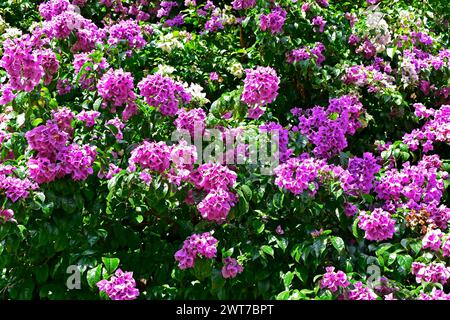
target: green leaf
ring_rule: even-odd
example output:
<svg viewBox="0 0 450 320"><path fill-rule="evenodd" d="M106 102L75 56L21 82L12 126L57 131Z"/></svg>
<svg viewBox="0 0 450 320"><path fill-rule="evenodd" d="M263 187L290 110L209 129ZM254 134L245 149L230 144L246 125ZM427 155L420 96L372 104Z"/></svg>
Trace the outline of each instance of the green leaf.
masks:
<svg viewBox="0 0 450 320"><path fill-rule="evenodd" d="M292 272L290 271L286 273L283 277L283 282L285 286L285 287L289 287L291 284L295 274Z"/></svg>
<svg viewBox="0 0 450 320"><path fill-rule="evenodd" d="M416 255L420 252L422 248L422 244L421 241L417 241L415 242L410 242L410 244L409 244L411 248L414 252Z"/></svg>
<svg viewBox="0 0 450 320"><path fill-rule="evenodd" d="M290 291L289 290L285 290L287 291L284 291L280 293L276 296L276 300L288 300L288 299L290 295Z"/></svg>
<svg viewBox="0 0 450 320"><path fill-rule="evenodd" d="M112 258L102 257L103 264L104 264L107 271L108 275L112 274L116 270L120 263L120 259L116 258Z"/></svg>
<svg viewBox="0 0 450 320"><path fill-rule="evenodd" d="M101 279L102 281L102 265L98 265L98 266L92 269L88 270L87 275L87 279L88 285L92 288L94 288L97 282L98 283Z"/></svg>
<svg viewBox="0 0 450 320"><path fill-rule="evenodd" d="M339 252L343 251L345 247L345 246L344 242L342 238L335 236L337 237L331 237L331 242L334 248Z"/></svg>
<svg viewBox="0 0 450 320"><path fill-rule="evenodd" d="M327 244L327 239L319 239L315 240L312 246L311 246L316 257L320 257L323 252L325 251Z"/></svg>
<svg viewBox="0 0 450 320"><path fill-rule="evenodd" d="M411 264L412 266L413 259L411 256L407 255L402 255L398 256L397 260L399 264L405 271L409 271L411 268Z"/></svg>
<svg viewBox="0 0 450 320"><path fill-rule="evenodd" d="M274 256L274 252L273 248L267 245L263 245L261 248L261 251L273 257Z"/></svg>
<svg viewBox="0 0 450 320"><path fill-rule="evenodd" d="M243 194L247 200L248 201L250 201L252 197L252 192L249 186L245 185L243 185L242 184L241 189L243 193Z"/></svg>
<svg viewBox="0 0 450 320"><path fill-rule="evenodd" d="M44 122L45 121L41 118L37 118L32 121L32 126L35 127L39 126L40 124Z"/></svg>
<svg viewBox="0 0 450 320"><path fill-rule="evenodd" d="M355 238L359 239L362 238L359 232L358 226L358 222L359 220L360 219L356 218L353 223L352 226L352 232L355 237Z"/></svg>

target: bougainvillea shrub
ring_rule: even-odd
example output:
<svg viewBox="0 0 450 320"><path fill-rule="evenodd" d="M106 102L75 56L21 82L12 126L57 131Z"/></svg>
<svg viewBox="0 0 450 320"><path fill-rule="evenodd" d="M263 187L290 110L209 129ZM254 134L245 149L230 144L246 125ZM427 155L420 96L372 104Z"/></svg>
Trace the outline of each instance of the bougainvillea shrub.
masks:
<svg viewBox="0 0 450 320"><path fill-rule="evenodd" d="M123 0L20 0L0 2L0 298L5 299L266 299L417 300L450 299L450 201L448 194L450 163L450 60L448 7L441 1L234 0L230 1L195 0L175 1Z"/></svg>

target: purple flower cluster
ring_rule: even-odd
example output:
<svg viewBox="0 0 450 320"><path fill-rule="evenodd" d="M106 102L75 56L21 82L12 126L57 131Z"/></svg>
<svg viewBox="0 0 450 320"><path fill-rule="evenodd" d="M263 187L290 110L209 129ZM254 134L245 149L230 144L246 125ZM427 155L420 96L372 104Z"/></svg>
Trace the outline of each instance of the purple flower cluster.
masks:
<svg viewBox="0 0 450 320"><path fill-rule="evenodd" d="M427 232L427 234L423 237L422 242L422 249L429 249L439 253L442 248L442 256L446 257L450 257L450 236L448 235L444 235L439 228L434 230L431 230Z"/></svg>
<svg viewBox="0 0 450 320"><path fill-rule="evenodd" d="M178 130L187 130L192 136L203 134L205 127L206 114L204 110L200 108L197 108L189 110L182 108L177 112L177 118L174 122L174 124Z"/></svg>
<svg viewBox="0 0 450 320"><path fill-rule="evenodd" d="M133 77L130 72L125 72L121 69L113 70L115 69L111 69L98 81L97 87L99 95L104 99L104 108L108 102L111 106L110 111L115 113L116 107L125 106L122 116L124 120L127 120L137 113L137 108L135 102L136 97L134 91Z"/></svg>
<svg viewBox="0 0 450 320"><path fill-rule="evenodd" d="M412 273L415 275L417 283L428 282L446 284L450 276L450 268L445 266L443 263L431 263L428 265L418 262L413 262L412 267Z"/></svg>
<svg viewBox="0 0 450 320"><path fill-rule="evenodd" d="M235 278L238 274L243 272L243 267L238 263L236 259L229 257L228 257L223 260L224 264L224 265L221 271L224 278Z"/></svg>
<svg viewBox="0 0 450 320"><path fill-rule="evenodd" d="M163 142L150 142L144 141L141 145L135 148L131 153L129 160L129 165L128 170L132 172L136 171L136 166L139 165L143 169L147 168L153 171L162 173L170 167L170 157L171 151L170 147Z"/></svg>
<svg viewBox="0 0 450 320"><path fill-rule="evenodd" d="M318 182L317 182L319 175L323 169L328 169L325 161L319 159L315 159L305 154L298 158L291 158L284 163L278 166L274 169L275 177L275 184L281 188L285 189L296 195L300 194L305 191L308 190L311 196L315 195L319 186Z"/></svg>
<svg viewBox="0 0 450 320"><path fill-rule="evenodd" d="M46 49L38 51L38 53L41 57L41 65L44 71L44 74L43 81L45 85L49 85L53 79L53 77L57 72L59 68L59 62L56 57L55 53L50 49Z"/></svg>
<svg viewBox="0 0 450 320"><path fill-rule="evenodd" d="M263 31L270 30L272 34L280 33L281 32L286 19L287 12L282 8L278 6L278 7L274 8L268 15L262 14L260 17L260 29Z"/></svg>
<svg viewBox="0 0 450 320"><path fill-rule="evenodd" d="M87 52L95 49L97 43L101 43L106 35L105 31L103 29L99 29L92 21L83 17L71 9L66 11L65 11L58 15L53 17L50 21L44 21L42 31L50 39L68 39L72 33L76 35L76 40L71 49L72 52L83 51Z"/></svg>
<svg viewBox="0 0 450 320"><path fill-rule="evenodd" d="M11 209L0 209L0 223L8 222L9 221L13 222L15 221L14 216L14 211Z"/></svg>
<svg viewBox="0 0 450 320"><path fill-rule="evenodd" d="M48 1L40 4L39 7L39 12L42 17L46 20L50 20L54 17L68 10L71 3L67 0L50 0Z"/></svg>
<svg viewBox="0 0 450 320"><path fill-rule="evenodd" d="M356 282L354 285L354 289L350 290L348 294L348 299L351 300L375 300L377 299L377 295L371 290L363 285L362 282Z"/></svg>
<svg viewBox="0 0 450 320"><path fill-rule="evenodd" d="M323 290L325 288L330 290L332 292L336 292L340 286L341 287L344 288L349 286L350 282L347 280L347 276L344 272L339 270L335 273L335 267L331 266L327 267L326 268L326 272L323 276L320 282L320 286Z"/></svg>
<svg viewBox="0 0 450 320"><path fill-rule="evenodd" d="M39 83L46 73L42 64L43 56L43 52L47 57L47 64L51 58L48 51L35 50L33 41L29 35L25 35L14 40L8 39L3 42L3 55L0 61L0 66L6 70L9 80L8 84L10 89L17 90L32 91ZM49 73L54 70L53 65ZM56 64L56 70L58 67L57 62Z"/></svg>
<svg viewBox="0 0 450 320"><path fill-rule="evenodd" d="M51 112L52 122L57 124L58 128L62 131L71 134L72 130L72 120L74 119L74 115L72 111L68 108L67 107L63 107L56 110L52 110Z"/></svg>
<svg viewBox="0 0 450 320"><path fill-rule="evenodd" d="M141 96L143 96L147 104L156 108L164 115L169 116L173 116L177 113L180 104L186 104L190 102L191 96L180 83L176 82L169 77L165 77L158 73L153 75L149 75L137 84L140 91Z"/></svg>
<svg viewBox="0 0 450 320"><path fill-rule="evenodd" d="M79 74L81 71L78 81L83 89L90 90L94 90L95 86L94 84L96 76L99 72L108 68L109 65L104 57L99 63L94 62L90 55L92 53L80 53L74 55L73 67L76 74Z"/></svg>
<svg viewBox="0 0 450 320"><path fill-rule="evenodd" d="M317 33L317 31L321 33L323 32L327 22L326 21L323 17L319 16L315 16L311 21L312 25L318 28L316 30Z"/></svg>
<svg viewBox="0 0 450 320"><path fill-rule="evenodd" d="M376 53L376 49L375 47L370 40L367 39L356 49L356 53L362 53L365 58L368 59L375 57Z"/></svg>
<svg viewBox="0 0 450 320"><path fill-rule="evenodd" d="M207 163L201 165L195 170L191 172L190 179L197 189L204 190L208 192L207 196L196 206L202 216L205 219L219 223L223 223L232 207L234 206L237 201L236 195L228 190L235 185L237 178L237 174L226 167L220 164Z"/></svg>
<svg viewBox="0 0 450 320"><path fill-rule="evenodd" d="M347 169L351 176L350 182L350 190L345 190L350 194L356 195L360 193L364 194L368 194L372 189L375 176L380 170L381 166L377 164L375 157L370 153L367 152L363 154L363 158L354 157L349 160Z"/></svg>
<svg viewBox="0 0 450 320"><path fill-rule="evenodd" d="M364 211L360 212L358 225L361 229L365 231L365 238L369 240L380 241L392 238L394 234L395 230L395 220L391 218L389 213L379 208L375 208L370 214Z"/></svg>
<svg viewBox="0 0 450 320"><path fill-rule="evenodd" d="M143 48L146 44L146 42L142 34L141 28L137 22L132 19L127 20L122 20L115 24L114 24L107 28L109 35L107 42L111 45L117 45L123 42L131 49L139 49Z"/></svg>
<svg viewBox="0 0 450 320"><path fill-rule="evenodd" d="M222 19L218 16L217 15L213 15L205 24L204 30L211 32L216 32L219 30L225 29L224 28L222 21Z"/></svg>
<svg viewBox="0 0 450 320"><path fill-rule="evenodd" d="M56 88L58 95L62 96L67 94L72 90L72 86L70 84L68 79L58 79Z"/></svg>
<svg viewBox="0 0 450 320"><path fill-rule="evenodd" d="M106 125L110 125L114 127L116 130L113 131L114 134L114 135L118 142L119 141L123 139L123 133L122 131L125 126L125 124L117 117L113 118L115 119L111 119L106 122ZM118 131L116 132L114 132L114 131Z"/></svg>
<svg viewBox="0 0 450 320"><path fill-rule="evenodd" d="M73 180L78 181L87 179L87 177L93 173L93 164L97 155L96 148L88 145L81 146L74 143L63 149L57 156L57 160L61 162L60 172L67 175L70 174Z"/></svg>
<svg viewBox="0 0 450 320"><path fill-rule="evenodd" d="M237 200L235 195L227 190L221 188L217 188L209 191L205 198L197 205L197 208L203 218L208 220L217 222L219 224L223 223L226 219L228 214L231 209L235 204Z"/></svg>
<svg viewBox="0 0 450 320"><path fill-rule="evenodd" d="M86 111L84 110L75 116L76 119L85 123L86 127L93 127L95 124L95 119L99 117L101 113L97 111Z"/></svg>
<svg viewBox="0 0 450 320"><path fill-rule="evenodd" d="M447 229L447 222L450 218L450 209L443 206L438 207L443 196L444 186L444 180L448 177L448 173L444 171L440 171L442 163L438 155L425 156L414 166L408 162L404 163L402 170L392 169L385 172L380 181L376 183L375 190L379 199L387 201L385 208L390 211L395 211L395 209L400 207L412 210L419 210L424 209L430 213L430 217L439 228L443 229Z"/></svg>
<svg viewBox="0 0 450 320"><path fill-rule="evenodd" d="M429 296L428 294L427 294L423 292L422 291L418 299L419 300L450 300L450 294L447 294L443 291L439 289L433 288Z"/></svg>
<svg viewBox="0 0 450 320"><path fill-rule="evenodd" d="M30 177L35 181L40 184L52 181L56 178L61 178L65 175L70 174L73 180L85 180L89 175L93 173L92 165L96 157L95 147L87 145L81 146L75 143L66 146L70 135L62 129L71 129L70 123L73 118L73 114L67 109L61 109L53 113L54 119L58 124L48 120L46 125L39 126L27 132L25 136L31 149L37 151L37 155L28 160L28 169Z"/></svg>
<svg viewBox="0 0 450 320"><path fill-rule="evenodd" d="M254 7L256 4L256 0L233 0L232 5L234 10L242 10Z"/></svg>
<svg viewBox="0 0 450 320"><path fill-rule="evenodd" d="M185 269L194 267L195 261L198 257L204 257L210 259L216 257L217 251L216 244L217 246L217 240L208 232L201 234L194 234L188 237L184 242L183 246L180 250L175 253L175 259L179 264L179 269Z"/></svg>
<svg viewBox="0 0 450 320"><path fill-rule="evenodd" d="M301 61L314 59L316 65L320 66L325 60L325 56L323 54L326 48L321 42L317 42L314 47L307 47L307 46L292 50L286 54L286 58L287 62L292 64Z"/></svg>
<svg viewBox="0 0 450 320"><path fill-rule="evenodd" d="M426 153L433 150L433 143L438 142L450 143L450 105L442 105L439 110L428 109L421 104L414 104L415 110L415 114L419 117L428 119L421 129L415 129L410 133L408 133L403 136L403 142L412 150L417 150L419 145L422 145L423 152Z"/></svg>
<svg viewBox="0 0 450 320"><path fill-rule="evenodd" d="M237 174L235 172L220 164L214 163L207 163L199 166L196 170L192 172L191 176L191 180L197 189L201 189L207 191L209 191L220 188L226 190L233 187L236 182L237 178Z"/></svg>
<svg viewBox="0 0 450 320"><path fill-rule="evenodd" d="M173 1L161 1L159 5L160 5L160 7L157 12L157 16L158 18L166 16L169 16L171 12L174 7L178 6L177 2Z"/></svg>
<svg viewBox="0 0 450 320"><path fill-rule="evenodd" d="M422 249L429 249L435 251L439 251L440 249L443 235L440 229L430 231L423 237L422 242Z"/></svg>
<svg viewBox="0 0 450 320"><path fill-rule="evenodd" d="M305 114L298 117L299 121L299 126L293 128L294 132L299 130L304 135L316 146L313 151L316 157L327 159L332 157L347 147L348 143L345 135L353 135L361 125L359 118L363 109L362 105L356 97L347 95L339 98L330 99L328 108L324 109L323 107L317 106L309 110Z"/></svg>
<svg viewBox="0 0 450 320"><path fill-rule="evenodd" d="M61 130L58 125L50 121L45 125L41 125L27 132L25 136L28 142L30 148L38 152L40 157L45 157L54 160L58 152L64 148L68 142L69 136L67 132Z"/></svg>
<svg viewBox="0 0 450 320"><path fill-rule="evenodd" d="M189 145L183 138L177 145L173 145L171 149L170 159L176 168L179 172L186 180L190 179L190 175L195 163L197 159L197 150L195 145ZM180 173L181 170L184 173Z"/></svg>
<svg viewBox="0 0 450 320"><path fill-rule="evenodd" d="M23 179L20 179L12 176L8 176L5 174L0 173L0 190L3 190L5 194L12 202L16 202L20 199L24 199L28 196L30 191L38 188L37 184L36 184L27 178Z"/></svg>
<svg viewBox="0 0 450 320"><path fill-rule="evenodd" d="M245 69L246 77L244 80L244 88L240 99L250 107L248 114L249 118L257 119L265 112L262 107L274 101L278 95L278 92L280 80L273 68L269 67L263 67L259 66L255 69Z"/></svg>
<svg viewBox="0 0 450 320"><path fill-rule="evenodd" d="M174 18L166 20L164 23L165 28L166 27L170 27L181 26L185 23L185 18L183 15L179 14L174 17Z"/></svg>
<svg viewBox="0 0 450 320"><path fill-rule="evenodd" d="M134 300L140 295L139 291L136 287L136 283L133 277L133 272L124 272L120 269L117 269L114 276L111 277L109 281L104 279L100 281L96 284L100 291L104 292L108 295L111 300Z"/></svg>
<svg viewBox="0 0 450 320"><path fill-rule="evenodd" d="M259 126L259 130L262 132L267 132L273 134L278 134L278 155L274 155L279 159L279 161L283 163L287 161L293 152L293 149L288 149L289 137L289 130L283 128L283 126L278 123L274 122L268 122L264 124Z"/></svg>
<svg viewBox="0 0 450 320"><path fill-rule="evenodd" d="M363 65L356 65L348 68L346 73L342 79L343 82L348 85L353 84L358 87L363 87L367 86L369 92L378 92L386 88L392 88L394 80L394 78L387 73L391 72L391 68L389 64L384 62L381 64L379 59L375 57L375 61L374 65L365 66Z"/></svg>

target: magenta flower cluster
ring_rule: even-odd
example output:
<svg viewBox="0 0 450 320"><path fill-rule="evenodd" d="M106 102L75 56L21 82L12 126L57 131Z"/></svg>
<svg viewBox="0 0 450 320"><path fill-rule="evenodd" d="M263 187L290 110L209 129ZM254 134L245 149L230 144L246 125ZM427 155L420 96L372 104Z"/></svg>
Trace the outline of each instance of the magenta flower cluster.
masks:
<svg viewBox="0 0 450 320"><path fill-rule="evenodd" d="M134 91L133 77L130 72L125 72L121 69L113 70L115 69L111 69L106 73L104 74L97 84L98 94L102 97L104 102L103 107L106 107L109 103L111 112L116 112L116 107L125 106L122 116L124 120L127 120L137 113L137 108L135 102L136 97Z"/></svg>
<svg viewBox="0 0 450 320"><path fill-rule="evenodd" d="M137 84L140 91L140 95L143 96L148 105L152 106L158 109L158 111L167 116L175 116L181 104L186 104L190 102L191 96L185 89L183 85L173 80L169 77L161 76L163 75L157 73L153 75L149 75Z"/></svg>
<svg viewBox="0 0 450 320"><path fill-rule="evenodd" d="M365 231L365 238L369 240L380 241L392 238L395 232L395 220L391 218L391 215L387 212L379 208L376 208L370 213L363 211L360 212L358 225L361 229Z"/></svg>
<svg viewBox="0 0 450 320"><path fill-rule="evenodd" d="M245 69L246 77L244 80L244 88L240 99L250 107L248 114L249 118L258 119L265 111L261 108L274 101L278 95L278 92L280 80L273 68L269 67L263 67L259 66L255 69Z"/></svg>
<svg viewBox="0 0 450 320"><path fill-rule="evenodd" d="M50 20L54 17L68 10L70 3L68 0L49 0L49 1L41 3L39 6L39 12L42 17L46 20Z"/></svg>
<svg viewBox="0 0 450 320"><path fill-rule="evenodd" d="M45 84L49 84L53 76L57 71L59 67L59 63L54 53L49 49L36 48L34 40L29 34L13 40L8 39L3 42L3 55L0 61L0 66L6 70L9 79L8 86L9 90L28 91L32 91L40 82L44 78ZM3 98L7 103L11 100Z"/></svg>
<svg viewBox="0 0 450 320"><path fill-rule="evenodd" d="M425 263L417 262L413 262L412 267L412 273L415 275L417 283L428 282L446 284L450 276L450 267L446 267L443 263L431 263L427 265Z"/></svg>
<svg viewBox="0 0 450 320"><path fill-rule="evenodd" d="M325 60L324 52L326 48L321 42L317 42L313 47L309 46L306 46L290 51L286 54L286 59L288 63L292 64L300 61L304 61L314 59L316 66L320 66Z"/></svg>
<svg viewBox="0 0 450 320"><path fill-rule="evenodd" d="M278 123L274 122L268 122L259 126L260 131L264 133L267 132L278 136L278 154L274 155L281 163L286 162L293 153L293 149L288 148L289 140L289 130L283 128L283 126Z"/></svg>
<svg viewBox="0 0 450 320"><path fill-rule="evenodd" d="M114 276L111 276L110 280L103 279L96 284L100 291L104 292L108 295L111 300L134 300L140 295L139 291L136 287L136 283L133 277L133 272L124 272L120 269L116 269Z"/></svg>
<svg viewBox="0 0 450 320"><path fill-rule="evenodd" d="M39 126L27 132L25 136L28 142L30 149L37 151L36 155L28 160L28 169L30 177L39 184L46 183L70 174L73 180L85 180L93 171L92 166L95 160L97 154L94 146L84 145L81 146L75 143L66 146L69 140L69 134L66 130L71 130L70 124L73 118L73 114L67 110L63 109L53 113L54 121L48 121L46 125Z"/></svg>
<svg viewBox="0 0 450 320"><path fill-rule="evenodd" d="M384 208L392 212L399 208L406 208L412 210L419 210L424 209L430 213L430 217L439 228L443 229L447 229L447 221L450 220L450 211L448 207L438 205L443 197L444 185L444 180L448 178L448 173L441 170L442 163L438 155L429 156L425 155L416 165L412 165L408 162L404 163L402 170L391 169L386 172L376 184L375 188L378 198L386 201Z"/></svg>
<svg viewBox="0 0 450 320"><path fill-rule="evenodd" d="M206 191L210 191L218 188L227 189L233 187L236 182L237 178L237 174L235 172L220 164L214 163L207 163L199 166L196 170L192 172L191 176L191 180L197 189L201 189Z"/></svg>
<svg viewBox="0 0 450 320"><path fill-rule="evenodd" d="M353 135L361 125L359 118L363 110L363 106L355 96L346 96L330 99L327 109L317 106L308 110L303 114L298 117L299 125L293 128L294 131L299 131L304 135L316 146L313 151L314 155L320 158L329 159L346 148L348 143L345 135ZM296 110L293 111L297 114Z"/></svg>
<svg viewBox="0 0 450 320"><path fill-rule="evenodd" d="M330 291L334 293L335 292L340 288L344 288L348 287L351 283L347 280L347 276L343 271L339 270L335 273L335 267L331 266L327 267L326 268L326 272L323 276L320 282L320 286L323 290L325 288L330 290Z"/></svg>
<svg viewBox="0 0 450 320"><path fill-rule="evenodd" d="M223 260L224 264L221 271L223 277L227 279L228 278L235 278L238 274L243 272L243 267L239 264L235 258L228 257Z"/></svg>
<svg viewBox="0 0 450 320"><path fill-rule="evenodd" d="M423 127L419 129L415 129L410 133L406 133L403 137L403 141L412 151L417 150L420 145L422 146L423 152L427 153L433 150L433 144L436 142L450 143L450 105L442 105L438 110L428 109L423 104L414 104L415 114L419 117L427 119Z"/></svg>
<svg viewBox="0 0 450 320"><path fill-rule="evenodd" d="M129 165L128 170L132 172L136 171L137 165L140 165L140 169L150 169L150 170L162 173L170 167L170 157L171 149L163 142L150 142L144 141L141 145L135 148L131 153L129 160Z"/></svg>
<svg viewBox="0 0 450 320"><path fill-rule="evenodd" d="M349 159L348 165L347 169L351 176L351 179L348 181L350 185L346 190L349 194L356 195L360 193L364 194L368 194L372 189L375 176L380 170L381 168L374 156L371 153L367 152L363 154L363 158L355 157Z"/></svg>
<svg viewBox="0 0 450 320"><path fill-rule="evenodd" d="M443 291L439 289L435 288L433 288L430 294L427 294L423 292L422 291L418 299L419 300L450 300L450 294L447 294Z"/></svg>
<svg viewBox="0 0 450 320"><path fill-rule="evenodd" d="M255 6L256 4L256 0L233 0L232 5L234 10L241 10L251 8Z"/></svg>
<svg viewBox="0 0 450 320"><path fill-rule="evenodd" d="M190 236L185 240L182 248L175 253L175 259L179 264L179 269L185 269L194 267L197 258L203 258L211 259L216 257L217 251L217 240L208 232L201 234L194 234Z"/></svg>
<svg viewBox="0 0 450 320"><path fill-rule="evenodd" d="M205 127L206 114L204 110L200 108L196 108L189 110L182 108L177 112L177 119L173 122L178 130L187 130L191 135L191 136L203 134Z"/></svg>
<svg viewBox="0 0 450 320"><path fill-rule="evenodd" d="M298 158L291 158L284 163L278 166L274 169L275 177L275 183L278 187L286 189L295 195L300 194L307 190L311 196L315 195L319 187L318 181L321 171L328 168L325 161L313 158L306 154L305 154Z"/></svg>
<svg viewBox="0 0 450 320"><path fill-rule="evenodd" d="M348 292L348 299L351 300L375 300L377 299L377 295L371 290L363 285L362 282L356 282L353 286L355 287L354 288Z"/></svg>
<svg viewBox="0 0 450 320"><path fill-rule="evenodd" d="M0 173L0 190L4 192L7 198L9 198L12 202L16 202L20 199L24 199L28 197L30 191L35 190L39 187L37 184L27 178L21 179L15 177L10 174L13 172L5 173Z"/></svg>
<svg viewBox="0 0 450 320"><path fill-rule="evenodd" d="M14 211L11 209L0 209L0 224L5 222L9 222L9 221L13 222L15 221L14 216Z"/></svg>
<svg viewBox="0 0 450 320"><path fill-rule="evenodd" d="M125 43L130 49L141 49L146 45L146 41L143 37L141 29L138 23L132 19L127 20L122 20L117 23L112 25L107 29L109 36L107 42L111 45L117 45L121 43Z"/></svg>
<svg viewBox="0 0 450 320"><path fill-rule="evenodd" d="M207 196L196 206L203 218L219 223L223 223L232 207L234 206L237 201L236 195L229 190L235 185L237 178L237 174L226 167L220 164L207 163L201 165L195 170L191 172L190 181L194 184L196 188L208 192Z"/></svg>
<svg viewBox="0 0 450 320"><path fill-rule="evenodd" d="M268 15L262 14L260 17L260 29L263 31L270 30L272 34L276 34L281 32L286 19L286 15L287 15L286 11L282 8L278 6L278 7L274 8Z"/></svg>

